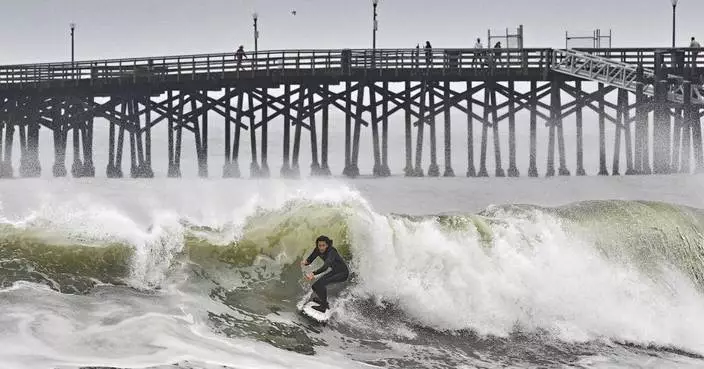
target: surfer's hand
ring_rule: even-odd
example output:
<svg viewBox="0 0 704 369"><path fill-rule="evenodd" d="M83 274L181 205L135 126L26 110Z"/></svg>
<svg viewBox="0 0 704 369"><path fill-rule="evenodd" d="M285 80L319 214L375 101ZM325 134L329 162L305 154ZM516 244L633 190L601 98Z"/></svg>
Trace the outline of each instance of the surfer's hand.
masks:
<svg viewBox="0 0 704 369"><path fill-rule="evenodd" d="M314 274L310 272L306 274L306 278L310 281L314 279Z"/></svg>
<svg viewBox="0 0 704 369"><path fill-rule="evenodd" d="M300 266L306 266L308 265L307 260L302 260L300 264L302 265Z"/></svg>

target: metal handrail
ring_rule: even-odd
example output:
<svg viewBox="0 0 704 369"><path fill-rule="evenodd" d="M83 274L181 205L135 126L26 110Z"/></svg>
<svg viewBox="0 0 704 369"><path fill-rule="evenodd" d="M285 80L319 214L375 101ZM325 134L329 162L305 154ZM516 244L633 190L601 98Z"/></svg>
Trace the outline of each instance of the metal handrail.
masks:
<svg viewBox="0 0 704 369"><path fill-rule="evenodd" d="M213 54L180 55L118 59L91 60L72 62L0 65L0 84L39 83L75 79L108 80L126 78L159 78L170 76L180 78L195 78L195 75L222 76L226 73L238 73L242 76L254 73L265 73L297 71L337 71L347 67L351 70L428 69L447 71L472 68L507 69L550 68L552 49L429 49L383 49L269 50L256 52L246 52L241 59L234 52ZM613 49L574 49L583 52L616 60L622 63L654 65L656 51L670 49L642 48ZM671 54L665 53L663 62L669 63L673 60ZM676 49L683 51L689 50L687 62L691 59L692 49Z"/></svg>

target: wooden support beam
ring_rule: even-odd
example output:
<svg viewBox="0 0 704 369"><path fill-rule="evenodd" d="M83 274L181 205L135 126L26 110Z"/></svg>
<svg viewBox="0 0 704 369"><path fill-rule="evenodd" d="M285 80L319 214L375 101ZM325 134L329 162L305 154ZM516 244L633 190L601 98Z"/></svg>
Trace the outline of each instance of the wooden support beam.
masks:
<svg viewBox="0 0 704 369"><path fill-rule="evenodd" d="M283 149L283 162L280 175L285 178L289 178L291 175L290 152L290 138L291 116L292 107L290 102L292 94L291 91L291 85L285 83L284 88L284 92L285 100L282 100L284 113Z"/></svg>
<svg viewBox="0 0 704 369"><path fill-rule="evenodd" d="M555 153L555 129L561 110L560 82L556 75L551 82L551 111L549 124L548 151L546 176L551 177L555 175L555 167L554 163Z"/></svg>
<svg viewBox="0 0 704 369"><path fill-rule="evenodd" d="M259 176L263 178L268 178L270 175L270 171L268 163L268 126L271 118L269 117L268 108L270 107L268 90L265 86L262 90L262 100L261 102L262 118L261 122L258 127L261 131L261 166L259 170Z"/></svg>
<svg viewBox="0 0 704 369"><path fill-rule="evenodd" d="M29 98L27 104L26 131L25 137L20 136L20 141L25 140L24 148L21 161L20 170L20 175L27 178L34 177L39 177L41 173L41 166L38 155L39 144L40 112L39 102L37 98ZM23 127L21 127L20 134L23 130ZM2 135L0 131L0 137Z"/></svg>
<svg viewBox="0 0 704 369"><path fill-rule="evenodd" d="M12 159L15 126L13 109L15 111L17 102L16 101L12 101L10 106L8 106L9 112L7 119L4 123L4 150L0 164L0 178L12 178L14 174ZM0 127L0 134L2 130ZM3 147L0 147L1 151Z"/></svg>
<svg viewBox="0 0 704 369"><path fill-rule="evenodd" d="M565 138L563 127L562 108L562 101L561 96L557 96L559 97L558 105L559 103L559 110L557 116L556 126L557 130L558 147L559 155L559 163L558 174L561 176L569 176L570 172L566 165L567 157L566 159ZM559 83L560 88L559 89L560 93L562 91L561 87L565 85L563 81L560 80Z"/></svg>
<svg viewBox="0 0 704 369"><path fill-rule="evenodd" d="M419 106L420 106L419 110L420 120L417 126L415 162L415 171L414 176L419 177L424 177L424 172L422 168L423 135L424 131L426 110L426 105L427 81L423 80L421 83L422 85Z"/></svg>
<svg viewBox="0 0 704 369"><path fill-rule="evenodd" d="M208 172L208 110L202 110L200 127L196 126L195 135L197 144L198 172L199 177L203 178L207 178L209 173ZM201 95L207 95L207 91L203 91ZM195 117L196 121L199 118Z"/></svg>
<svg viewBox="0 0 704 369"><path fill-rule="evenodd" d="M322 112L321 155L321 166L319 174L323 176L327 176L331 175L328 159L329 133L329 111L330 103L326 102L323 107ZM325 85L324 89L329 91L329 85Z"/></svg>
<svg viewBox="0 0 704 369"><path fill-rule="evenodd" d="M455 176L454 172L452 168L452 162L451 147L452 143L451 138L451 118L450 114L451 110L450 99L450 82L446 80L444 88L444 97L443 101L445 102L444 111L444 158L445 166L443 176L446 177L453 177ZM460 97L464 97L462 94Z"/></svg>
<svg viewBox="0 0 704 369"><path fill-rule="evenodd" d="M605 99L604 99L607 94L616 90L616 88L611 86L605 86L592 93L586 94L568 85L563 84L563 91L575 99L574 101L569 104L571 108L564 111L565 107L563 105L563 112L560 117L564 119L583 107L587 107L596 113L603 115L605 119L615 124L618 123L615 117L610 116L605 111L600 109L602 99L604 108L612 106L616 110L617 105L613 104L607 105ZM599 84L599 86L604 86L603 84Z"/></svg>
<svg viewBox="0 0 704 369"><path fill-rule="evenodd" d="M467 132L467 170L466 177L476 177L476 172L474 163L473 120L473 102L472 81L467 81L466 84L467 85L466 92L466 98Z"/></svg>
<svg viewBox="0 0 704 369"><path fill-rule="evenodd" d="M638 67L638 80L639 82L636 86L636 148L635 169L638 174L651 174L649 142L648 114L651 104L644 94L643 73L643 67Z"/></svg>
<svg viewBox="0 0 704 369"><path fill-rule="evenodd" d="M108 152L108 162L106 170L106 176L109 178L118 178L122 176L121 169L117 167L116 157L116 132L117 124L111 120L109 122L109 129ZM55 139L56 141L56 134Z"/></svg>
<svg viewBox="0 0 704 369"><path fill-rule="evenodd" d="M404 104L405 106L405 161L404 176L414 176L413 159L413 147L412 142L413 138L412 133L412 125L411 118L412 114L411 93L411 81L405 81L405 96L406 100Z"/></svg>
<svg viewBox="0 0 704 369"><path fill-rule="evenodd" d="M153 178L154 175L152 167L152 152L151 121L151 114L152 110L150 105L146 104L144 110L145 122L145 126L144 130L145 134L145 156L143 166L140 171L143 178ZM152 98L148 95L144 97L146 100L150 100ZM141 135L141 129L139 134Z"/></svg>
<svg viewBox="0 0 704 369"><path fill-rule="evenodd" d="M315 113L309 114L309 131L310 135L311 155L311 176L318 176L320 173L320 164L318 158L318 143L316 121L316 117ZM308 109L312 109L315 103L315 88L309 88L308 91Z"/></svg>
<svg viewBox="0 0 704 369"><path fill-rule="evenodd" d="M381 116L382 126L381 153L381 161L380 176L387 177L391 175L391 174L388 162L388 134L389 112L389 100L382 95L382 112ZM383 92L389 92L389 84L385 81L383 84Z"/></svg>
<svg viewBox="0 0 704 369"><path fill-rule="evenodd" d="M482 125L481 147L480 150L480 169L477 175L480 177L488 177L487 165L486 164L487 157L488 135L489 119L491 96L490 88L485 84L484 95L484 102L481 106L483 107L483 119L481 119Z"/></svg>
<svg viewBox="0 0 704 369"><path fill-rule="evenodd" d="M299 158L301 141L301 131L303 122L302 118L305 112L306 107L305 105L306 91L305 93L306 88L302 84L299 89L299 96L298 100L295 105L297 108L297 117L295 121L293 155L291 174L292 177L299 177L300 173Z"/></svg>
<svg viewBox="0 0 704 369"><path fill-rule="evenodd" d="M80 146L81 148L80 137L80 126L79 121L75 118L78 112L78 108L73 101L69 107L68 114L68 118L71 125L72 137L73 160L71 169L71 173L74 178L82 177L83 165L81 157L81 153Z"/></svg>
<svg viewBox="0 0 704 369"><path fill-rule="evenodd" d="M599 170L598 175L609 175L606 165L605 122L606 115L605 108L605 94L600 94L598 100L599 106L597 110L598 116L599 142ZM598 85L598 90L604 90L605 88L604 84L600 83Z"/></svg>
<svg viewBox="0 0 704 369"><path fill-rule="evenodd" d="M130 174L131 178L136 178L139 176L138 173L139 161L137 151L137 142L134 128L136 127L136 119L133 101L135 101L131 98L126 102L127 106L127 122L124 123L128 124L132 128L128 130L129 137L130 157Z"/></svg>
<svg viewBox="0 0 704 369"><path fill-rule="evenodd" d="M516 135L515 131L516 117L515 94L511 93L508 97L509 107L509 113L508 117L509 121L509 162L508 177L519 177L519 172L516 163ZM508 88L511 91L515 91L515 86L513 81L509 81Z"/></svg>
<svg viewBox="0 0 704 369"><path fill-rule="evenodd" d="M428 177L438 177L440 173L439 168L437 162L436 119L436 114L430 114L429 121L429 126L430 130L429 134L430 142L430 156L431 162L428 171ZM429 107L434 111L433 107L435 106L434 100L435 96L435 90L436 82L430 82L429 92L428 97Z"/></svg>
<svg viewBox="0 0 704 369"><path fill-rule="evenodd" d="M586 172L584 168L584 164L583 157L584 153L583 138L583 102L577 105L575 112L576 126L576 162L577 170L576 172L577 176L585 176ZM575 81L575 90L580 91L582 90L582 81Z"/></svg>
<svg viewBox="0 0 704 369"><path fill-rule="evenodd" d="M178 105L175 107L176 111L176 116L172 123L172 127L175 131L175 146L174 150L173 171L171 177L181 177L181 171L180 167L181 163L182 141L182 132L184 125L183 119L185 103L184 94L182 90L179 96Z"/></svg>
<svg viewBox="0 0 704 369"><path fill-rule="evenodd" d="M626 90L620 90L620 94L622 106L622 117L623 127L625 138L626 162L627 169L625 175L632 175L636 174L633 164L633 151L632 134L631 125L634 120L630 119L629 104L629 92Z"/></svg>
<svg viewBox="0 0 704 369"><path fill-rule="evenodd" d="M241 136L241 132L243 125L242 121L243 113L243 109L244 93L240 90L237 95L237 102L235 116L235 129L233 142L231 166L231 176L234 178L239 178L241 174L239 164L239 152Z"/></svg>
<svg viewBox="0 0 704 369"><path fill-rule="evenodd" d="M689 81L684 81L683 88L684 104L683 104L685 124L689 126L692 134L692 143L694 154L695 168L694 173L700 173L704 172L704 157L702 147L702 133L700 121L698 114L698 110L699 108L693 105L691 99L691 95L692 83Z"/></svg>
<svg viewBox="0 0 704 369"><path fill-rule="evenodd" d="M364 100L364 91L366 86L362 83L358 84L357 97L355 126L353 135L351 164L348 176L353 178L359 176L360 173L358 163L360 138L362 122L362 119L365 108L363 104Z"/></svg>
<svg viewBox="0 0 704 369"><path fill-rule="evenodd" d="M382 175L381 170L381 157L379 137L379 133L378 108L376 98L377 93L375 88L375 84L373 83L369 87L370 93L369 98L370 102L369 104L369 108L371 115L372 137L372 145L374 165L373 166L373 176L378 177Z"/></svg>
<svg viewBox="0 0 704 369"><path fill-rule="evenodd" d="M530 124L529 128L530 142L529 166L528 173L529 177L538 177L538 173L536 161L537 161L537 96L538 90L537 85L537 81L534 80L530 82L530 98L529 102L530 106Z"/></svg>
<svg viewBox="0 0 704 369"><path fill-rule="evenodd" d="M491 105L493 108L491 109L492 115L492 132L494 148L495 160L495 177L505 177L505 172L502 165L501 150L499 130L499 122L497 106L496 86L497 84L495 82L490 84L491 100Z"/></svg>
<svg viewBox="0 0 704 369"><path fill-rule="evenodd" d="M654 173L659 174L667 174L671 173L671 132L672 126L669 112L666 104L668 87L666 81L657 81L655 89L655 103L654 126L653 132L654 140L653 145Z"/></svg>
<svg viewBox="0 0 704 369"><path fill-rule="evenodd" d="M168 177L173 177L174 171L174 156L175 152L174 145L174 141L173 118L169 114L167 122L167 156L168 162L167 173ZM172 89L167 91L168 103L168 107L170 111L172 109L173 97L173 93ZM151 102L148 104L151 105Z"/></svg>
<svg viewBox="0 0 704 369"><path fill-rule="evenodd" d="M345 101L345 108L344 112L345 116L345 165L342 174L346 176L350 176L352 161L352 116L354 115L352 109L352 93L351 82L347 80L345 89L347 93L344 95Z"/></svg>
<svg viewBox="0 0 704 369"><path fill-rule="evenodd" d="M288 118L289 122L298 118L292 114L291 110L287 110L285 106L290 106L290 99L298 93L298 89L291 91L289 86L288 92L285 92L285 96L273 96L267 92L266 94L262 93L257 90L253 90L252 92L254 99L260 103L260 107L263 111L265 106L274 111L274 114L268 115L268 121L271 121L280 116L284 116L285 119ZM263 125L264 121L263 120L253 126L257 129ZM307 119L307 113L300 118L303 119ZM277 104L281 105L281 107L275 105Z"/></svg>
<svg viewBox="0 0 704 369"><path fill-rule="evenodd" d="M671 157L671 161L670 165L672 173L676 173L680 172L681 166L681 159L680 152L682 148L681 145L683 124L682 113L682 109L679 107L672 109L668 109L668 113L670 113L672 118L673 127L672 148Z"/></svg>

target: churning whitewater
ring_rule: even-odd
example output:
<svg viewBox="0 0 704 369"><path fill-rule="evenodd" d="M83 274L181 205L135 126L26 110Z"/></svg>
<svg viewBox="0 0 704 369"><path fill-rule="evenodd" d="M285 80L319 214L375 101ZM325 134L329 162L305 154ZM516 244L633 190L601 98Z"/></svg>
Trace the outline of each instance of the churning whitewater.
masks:
<svg viewBox="0 0 704 369"><path fill-rule="evenodd" d="M301 182L242 188L236 196L232 188L206 184L205 197L189 200L190 187L182 185L144 190L138 183L130 200L122 201L104 193L82 192L80 196L64 197L59 189L48 189L22 203L0 195L0 361L13 368L105 366L123 368L168 367L211 368L219 365L234 368L414 367L511 366L616 366L644 360L670 366L700 365L704 349L703 285L704 279L704 210L660 202L604 200L579 202L556 207L518 204L488 207L476 213L431 215L381 213L355 189L328 182ZM315 238L322 234L331 237L353 271L349 282L331 293L333 315L327 326L314 325L296 313L296 304L310 290L298 262L312 250Z"/></svg>

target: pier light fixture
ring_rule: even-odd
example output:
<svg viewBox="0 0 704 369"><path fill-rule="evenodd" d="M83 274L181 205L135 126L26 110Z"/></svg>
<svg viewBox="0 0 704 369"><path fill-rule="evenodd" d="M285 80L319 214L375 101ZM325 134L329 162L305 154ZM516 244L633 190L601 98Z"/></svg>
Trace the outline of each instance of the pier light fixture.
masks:
<svg viewBox="0 0 704 369"><path fill-rule="evenodd" d="M257 12L254 12L252 15L253 20L254 34L254 43L255 55L258 51L258 40L259 36L258 29L258 20L259 16ZM256 59L256 54L255 57Z"/></svg>
<svg viewBox="0 0 704 369"><path fill-rule="evenodd" d="M75 59L74 55L75 55L74 39L74 35L76 27L76 23L70 23L69 25L70 29L71 45L71 61L72 73L72 77L75 77Z"/></svg>
<svg viewBox="0 0 704 369"><path fill-rule="evenodd" d="M675 40L676 15L676 9L678 2L678 0L671 0L673 12L672 15L672 48L675 48L676 42L675 44L676 38Z"/></svg>
<svg viewBox="0 0 704 369"><path fill-rule="evenodd" d="M379 1L380 0L372 0L373 10L373 31L372 54L372 68L374 68L376 63L375 61L376 57L376 35L378 27L377 16L377 9Z"/></svg>
<svg viewBox="0 0 704 369"><path fill-rule="evenodd" d="M376 33L378 29L377 14L377 9L379 1L380 0L372 0L373 10L373 50L377 49L376 48Z"/></svg>

